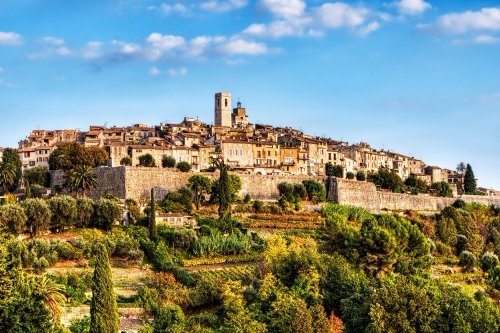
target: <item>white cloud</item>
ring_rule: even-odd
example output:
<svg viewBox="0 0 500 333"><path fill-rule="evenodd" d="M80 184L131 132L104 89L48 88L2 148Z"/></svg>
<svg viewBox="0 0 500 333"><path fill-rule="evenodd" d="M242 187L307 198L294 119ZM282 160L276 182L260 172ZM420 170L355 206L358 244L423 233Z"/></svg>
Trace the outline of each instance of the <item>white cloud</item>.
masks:
<svg viewBox="0 0 500 333"><path fill-rule="evenodd" d="M475 97L469 98L464 99L464 104L491 104L500 102L500 93L491 93L489 94L483 94Z"/></svg>
<svg viewBox="0 0 500 333"><path fill-rule="evenodd" d="M185 76L187 73L187 68L183 67L179 67L181 68L174 68L168 69L167 74L172 77L181 76Z"/></svg>
<svg viewBox="0 0 500 333"><path fill-rule="evenodd" d="M0 73L6 72L4 71L6 70L2 67L0 67Z"/></svg>
<svg viewBox="0 0 500 333"><path fill-rule="evenodd" d="M269 36L274 38L278 38L288 36L302 35L302 28L294 25L287 21L279 20L280 21L275 21L268 24L253 24L246 28L243 33L247 35L261 37L265 37Z"/></svg>
<svg viewBox="0 0 500 333"><path fill-rule="evenodd" d="M137 44L131 43L122 42L122 41L113 40L111 44L118 47L118 52L124 55L132 55L137 54L142 51L141 50L141 46Z"/></svg>
<svg viewBox="0 0 500 333"><path fill-rule="evenodd" d="M473 42L477 44L491 44L498 43L500 40L500 38L494 36L482 34L477 36L473 39Z"/></svg>
<svg viewBox="0 0 500 333"><path fill-rule="evenodd" d="M268 49L266 45L262 43L255 42L240 38L235 38L222 45L220 48L220 52L230 55L238 55L236 54L245 55L260 55L268 53Z"/></svg>
<svg viewBox="0 0 500 333"><path fill-rule="evenodd" d="M298 17L302 16L305 12L306 6L305 2L301 0L261 0L260 4L262 8L268 11L274 15L285 18L289 18Z"/></svg>
<svg viewBox="0 0 500 333"><path fill-rule="evenodd" d="M157 67L153 66L153 68L152 66L149 72L151 76L157 76L161 74L161 72Z"/></svg>
<svg viewBox="0 0 500 333"><path fill-rule="evenodd" d="M181 3L168 4L162 3L159 7L162 13L167 14L175 13L179 14L183 14L187 13L188 9L186 6ZM156 7L151 8L150 6L148 9L150 8L152 9L156 9Z"/></svg>
<svg viewBox="0 0 500 333"><path fill-rule="evenodd" d="M322 24L326 27L330 28L353 27L363 25L371 13L366 7L354 7L344 3L339 2L337 3L326 3L316 9L316 14Z"/></svg>
<svg viewBox="0 0 500 333"><path fill-rule="evenodd" d="M181 47L185 45L185 40L182 36L168 35L163 35L159 33L152 33L147 37L146 41L156 48L162 50L169 50Z"/></svg>
<svg viewBox="0 0 500 333"><path fill-rule="evenodd" d="M0 79L0 88L7 88L9 89L17 87L12 83L5 81L2 79Z"/></svg>
<svg viewBox="0 0 500 333"><path fill-rule="evenodd" d="M431 24L422 24L418 26L418 29L423 30L434 31L446 34L461 34L473 31L495 31L500 30L500 7L494 7L490 8L483 8L479 11L468 11L460 13L451 13L439 17L435 23Z"/></svg>
<svg viewBox="0 0 500 333"><path fill-rule="evenodd" d="M417 15L422 13L431 8L433 8L431 4L423 0L401 0L393 2L389 5L392 7L396 7L400 14L405 15Z"/></svg>
<svg viewBox="0 0 500 333"><path fill-rule="evenodd" d="M49 36L42 38L40 41L45 44L56 46L63 46L65 43L64 39L59 38L50 36Z"/></svg>
<svg viewBox="0 0 500 333"><path fill-rule="evenodd" d="M222 1L214 0L210 0L208 1L204 1L204 2L200 4L200 8L204 10L212 11L217 12L225 12L241 8L247 6L248 2L247 0L232 0Z"/></svg>
<svg viewBox="0 0 500 333"><path fill-rule="evenodd" d="M13 46L17 45L21 45L23 42L22 36L20 34L13 32L1 32L0 30L0 45Z"/></svg>
<svg viewBox="0 0 500 333"><path fill-rule="evenodd" d="M83 59L88 60L93 60L101 58L103 54L102 48L104 44L102 42L98 41L91 41L86 44L86 45L80 54Z"/></svg>
<svg viewBox="0 0 500 333"><path fill-rule="evenodd" d="M380 24L377 22L375 21L370 23L365 26L361 27L360 28L356 30L356 33L361 36L366 36L380 28Z"/></svg>

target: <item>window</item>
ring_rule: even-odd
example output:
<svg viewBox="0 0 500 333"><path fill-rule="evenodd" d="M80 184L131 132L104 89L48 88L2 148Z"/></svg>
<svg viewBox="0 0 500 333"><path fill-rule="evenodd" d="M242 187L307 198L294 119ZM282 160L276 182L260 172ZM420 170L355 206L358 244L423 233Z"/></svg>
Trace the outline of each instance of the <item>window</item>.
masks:
<svg viewBox="0 0 500 333"><path fill-rule="evenodd" d="M225 100L225 107L229 106L228 105L228 102L226 98Z"/></svg>
<svg viewBox="0 0 500 333"><path fill-rule="evenodd" d="M220 99L217 99L217 106L220 107Z"/></svg>

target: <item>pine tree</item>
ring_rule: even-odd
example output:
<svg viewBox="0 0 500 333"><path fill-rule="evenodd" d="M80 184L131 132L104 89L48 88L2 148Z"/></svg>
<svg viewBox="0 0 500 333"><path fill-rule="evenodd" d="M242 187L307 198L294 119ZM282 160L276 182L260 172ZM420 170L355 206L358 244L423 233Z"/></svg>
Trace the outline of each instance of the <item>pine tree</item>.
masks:
<svg viewBox="0 0 500 333"><path fill-rule="evenodd" d="M92 298L90 310L91 320L90 329L90 333L114 333L118 332L119 322L116 299L113 289L112 275L107 252L105 245L103 243L99 243L96 249L95 262L95 266L93 278Z"/></svg>
<svg viewBox="0 0 500 333"><path fill-rule="evenodd" d="M464 178L464 192L468 194L473 194L476 192L476 188L477 186L474 174L472 168L469 163L467 164L465 173Z"/></svg>
<svg viewBox="0 0 500 333"><path fill-rule="evenodd" d="M230 185L228 171L228 166L222 163L220 166L219 191L219 207L218 211L220 220L227 220L231 218L231 201L232 197L230 189Z"/></svg>
<svg viewBox="0 0 500 333"><path fill-rule="evenodd" d="M151 211L150 209L149 224L149 237L151 241L156 241L157 237L156 215L156 211L154 195L154 189L151 189L151 200L150 205Z"/></svg>

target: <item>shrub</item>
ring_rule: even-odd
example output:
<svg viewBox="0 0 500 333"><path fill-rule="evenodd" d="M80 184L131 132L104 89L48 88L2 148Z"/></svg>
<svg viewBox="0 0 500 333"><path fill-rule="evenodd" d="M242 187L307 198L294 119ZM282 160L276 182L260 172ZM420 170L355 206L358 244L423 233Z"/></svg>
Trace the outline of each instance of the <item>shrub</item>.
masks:
<svg viewBox="0 0 500 333"><path fill-rule="evenodd" d="M356 179L359 181L365 181L366 179L366 174L362 171L358 171L356 174Z"/></svg>
<svg viewBox="0 0 500 333"><path fill-rule="evenodd" d="M248 193L246 194L245 195L243 199L243 203L247 204L251 202L251 197Z"/></svg>
<svg viewBox="0 0 500 333"><path fill-rule="evenodd" d="M182 161L178 163L177 164L176 168L182 172L189 172L191 169L191 164L187 163L189 162Z"/></svg>
<svg viewBox="0 0 500 333"><path fill-rule="evenodd" d="M465 271L472 271L476 265L477 264L477 260L475 255L471 252L467 251L463 251L460 253L459 260L459 264L464 267Z"/></svg>
<svg viewBox="0 0 500 333"><path fill-rule="evenodd" d="M47 192L46 188L38 184L33 184L35 185L30 185L30 190L32 199L33 198L42 198ZM56 188L54 188L54 192L58 193Z"/></svg>
<svg viewBox="0 0 500 333"><path fill-rule="evenodd" d="M132 166L132 159L128 156L123 157L120 161L120 165L125 166Z"/></svg>
<svg viewBox="0 0 500 333"><path fill-rule="evenodd" d="M500 290L500 265L497 265L497 266L490 270L489 273L488 283L494 288L498 290Z"/></svg>
<svg viewBox="0 0 500 333"><path fill-rule="evenodd" d="M21 234L25 229L27 218L23 208L19 205L15 204L7 204L0 207L0 228L4 229L9 232L15 235Z"/></svg>
<svg viewBox="0 0 500 333"><path fill-rule="evenodd" d="M93 223L94 226L107 231L111 230L116 220L120 217L121 209L115 201L108 199L102 198L94 204L94 208Z"/></svg>
<svg viewBox="0 0 500 333"><path fill-rule="evenodd" d="M452 197L453 194L451 188L447 182L441 181L443 182L438 182L431 185L431 189L435 191L436 195L442 197Z"/></svg>
<svg viewBox="0 0 500 333"><path fill-rule="evenodd" d="M481 267L485 272L489 271L495 267L499 264L499 261L498 256L491 252L485 252L482 256L480 260Z"/></svg>
<svg viewBox="0 0 500 333"><path fill-rule="evenodd" d="M184 332L185 323L185 319L184 314L182 310L179 306L174 304L170 304L155 311L155 315L153 323L153 333L161 333L165 332L176 333L180 333Z"/></svg>
<svg viewBox="0 0 500 333"><path fill-rule="evenodd" d="M264 204L263 202L259 200L255 200L253 203L252 207L254 212L256 213L260 213L264 211Z"/></svg>
<svg viewBox="0 0 500 333"><path fill-rule="evenodd" d="M48 172L48 168L44 166L38 166L24 171L24 177L28 182L31 186L36 185L38 185L42 187L49 187L50 183L50 173Z"/></svg>
<svg viewBox="0 0 500 333"><path fill-rule="evenodd" d="M22 205L23 208L27 217L27 226L31 235L33 236L37 236L39 232L45 231L48 229L51 217L51 212L48 204L42 199L37 198L35 199L28 199L23 202Z"/></svg>
<svg viewBox="0 0 500 333"><path fill-rule="evenodd" d="M352 172L347 172L346 174L346 178L349 179L354 179L355 177L354 173Z"/></svg>
<svg viewBox="0 0 500 333"><path fill-rule="evenodd" d="M458 255L463 252L461 251L467 250L468 244L468 240L466 236L464 235L457 235L456 240L456 252Z"/></svg>
<svg viewBox="0 0 500 333"><path fill-rule="evenodd" d="M463 200L459 199L457 199L452 205L453 207L461 209L465 209L466 205L466 204Z"/></svg>
<svg viewBox="0 0 500 333"><path fill-rule="evenodd" d="M139 157L139 165L145 167L154 167L156 166L155 161L152 155L150 154L145 154L140 156Z"/></svg>
<svg viewBox="0 0 500 333"><path fill-rule="evenodd" d="M60 232L64 230L65 228L73 226L75 223L75 219L77 212L77 207L76 200L69 196L56 196L48 200L52 215L51 220L50 226L52 231Z"/></svg>
<svg viewBox="0 0 500 333"><path fill-rule="evenodd" d="M82 228L90 225L94 211L94 202L92 199L85 197L78 197L76 200L76 209L75 222L75 226Z"/></svg>
<svg viewBox="0 0 500 333"><path fill-rule="evenodd" d="M71 333L88 333L90 329L90 316L86 315L88 316L85 316L81 319L74 319L71 323L69 329Z"/></svg>
<svg viewBox="0 0 500 333"><path fill-rule="evenodd" d="M321 202L326 200L326 192L325 188L323 184L311 179L307 180L305 180L302 182L306 190L307 194L309 200L316 202Z"/></svg>
<svg viewBox="0 0 500 333"><path fill-rule="evenodd" d="M170 156L164 155L162 158L162 167L165 168L174 168L176 164L176 162L175 158Z"/></svg>

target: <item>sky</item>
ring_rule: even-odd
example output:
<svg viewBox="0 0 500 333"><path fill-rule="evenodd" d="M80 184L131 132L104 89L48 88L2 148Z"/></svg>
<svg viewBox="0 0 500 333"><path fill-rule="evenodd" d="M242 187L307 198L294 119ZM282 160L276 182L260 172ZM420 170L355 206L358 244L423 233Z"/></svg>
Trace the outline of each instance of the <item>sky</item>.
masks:
<svg viewBox="0 0 500 333"><path fill-rule="evenodd" d="M77 128L85 131L89 125L128 125L138 123L153 125L163 122L180 122L184 116L192 116L209 123L213 122L213 94L220 91L232 92L234 105L239 99L247 110L251 122L294 127L314 135L325 136L354 143L364 141L376 148L390 150L423 159L427 164L453 169L462 161L471 164L480 186L500 188L500 1L388 0L384 1L260 0L203 0L197 1L133 0L0 0L0 146L13 147L33 129Z"/></svg>

